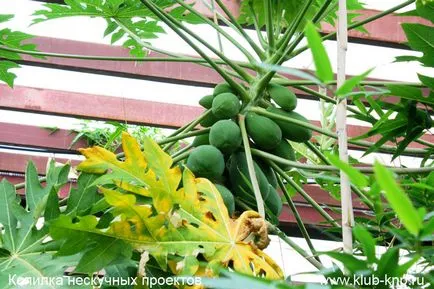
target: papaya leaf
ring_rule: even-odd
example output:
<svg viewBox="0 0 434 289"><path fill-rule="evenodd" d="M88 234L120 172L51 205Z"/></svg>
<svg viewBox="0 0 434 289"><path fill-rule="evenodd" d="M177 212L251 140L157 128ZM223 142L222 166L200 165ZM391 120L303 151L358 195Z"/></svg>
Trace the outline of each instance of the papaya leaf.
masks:
<svg viewBox="0 0 434 289"><path fill-rule="evenodd" d="M409 23L403 23L402 27L406 35L408 40L408 44L413 50L418 51L423 53L423 56L418 60L425 66L430 67L434 67L434 30L432 27L421 24Z"/></svg>
<svg viewBox="0 0 434 289"><path fill-rule="evenodd" d="M34 36L21 32L17 31L13 31L7 28L0 30L0 46L8 48L21 49L23 50L36 51L36 45L27 43L25 44L21 42L31 39ZM0 50L0 81L2 81L12 88L16 77L14 73L9 70L21 67L16 63L12 60L20 60L23 58L17 53L4 50ZM13 15L0 15L0 23L5 22L13 18Z"/></svg>
<svg viewBox="0 0 434 289"><path fill-rule="evenodd" d="M102 254L108 256L92 263L80 261L80 268L89 272L97 270L119 257L126 257L133 248L139 251L148 251L156 260L163 270L171 269L176 274L187 272L200 275L197 265L194 269L188 265L196 262L185 261L196 259L199 255L209 262L206 266L207 272L211 272L216 265L225 267L230 266L236 271L252 275L263 273L267 279L280 279L283 275L277 264L260 249L268 245L268 239L265 221L256 212L250 211L245 212L237 219L231 219L220 194L214 185L207 179L197 178L185 167L183 174L178 166L172 168L173 162L170 156L161 149L158 144L148 138L143 141L143 153L137 141L127 133L122 134L122 144L125 155L125 161L117 160L114 154L102 148L98 147L81 150L87 159L78 166L82 172L103 174L93 183L98 184L110 184L110 188L101 186L100 190L104 195L104 199L111 207L111 213L115 216L108 227L101 229L97 228L98 220L94 215L74 218L63 214L50 225L52 237L56 240L65 240L64 245L75 241L79 244L60 250L65 254L71 254L74 247L76 251L85 251L85 255L96 256L92 251L101 246L107 249ZM144 195L152 199L152 204L141 204L137 199ZM174 267L170 256L176 256L181 258ZM92 244L90 248L86 245L90 239Z"/></svg>
<svg viewBox="0 0 434 289"><path fill-rule="evenodd" d="M2 60L1 62L0 60L0 81L2 81L6 83L9 87L13 88L14 84L14 81L17 75L12 72L10 70L14 68L19 68L20 66L14 62L10 61L6 61Z"/></svg>
<svg viewBox="0 0 434 289"><path fill-rule="evenodd" d="M434 90L434 77L427 76L420 74L418 74L418 77L421 82L432 90Z"/></svg>
<svg viewBox="0 0 434 289"><path fill-rule="evenodd" d="M87 214L97 201L102 198L98 194L97 190L97 186L93 185L93 182L100 176L93 174L81 173L77 181L77 187L72 189L69 195L67 206L65 213L70 214L74 216Z"/></svg>
<svg viewBox="0 0 434 289"><path fill-rule="evenodd" d="M393 173L388 170L383 166L379 163L377 161L374 165L374 170L377 181L381 188L385 193L386 197L392 208L396 213L399 219L404 226L407 230L407 231L416 236L418 235L423 226L421 217L411 202L411 201L407 195L403 190L396 182L394 178Z"/></svg>
<svg viewBox="0 0 434 289"><path fill-rule="evenodd" d="M150 39L157 38L161 33L165 33L164 28L152 12L138 0L119 0L115 1L95 0L65 0L66 5L52 3L44 4L44 9L36 11L34 14L33 24L40 23L49 20L71 17L81 16L102 18L107 22L107 26L104 32L104 36L111 36L111 40L112 44L117 42L123 38L123 46L129 49L131 55L138 57L145 57L147 53L137 39L130 36L127 31L131 31L140 38L141 41L146 41ZM172 0L153 0L152 2L163 9L169 9L168 13L173 17L180 21L184 21L190 23L201 23L201 19L191 13L186 13L187 10L183 7L173 7L177 3Z"/></svg>
<svg viewBox="0 0 434 289"><path fill-rule="evenodd" d="M41 280L52 277L59 281L54 284L42 284L39 288L72 288L67 280L63 280L64 272L68 267L75 266L78 262L79 256L75 253L70 256L54 256L60 246L59 242L48 239L48 230L46 222L41 228L35 224L43 215L45 205L40 203L46 202L48 194L56 194L61 186L59 184L63 182L58 179L59 175L58 173L63 167L60 168L51 166L48 172L50 176L47 180L47 187L52 188L48 190L41 189L40 183L31 182L36 188L30 188L30 182L26 182L26 190L33 192L34 196L28 196L29 200L34 197L40 201L36 202L29 206L30 210L23 208L20 204L20 200L17 196L14 186L4 179L0 182L0 223L4 230L0 234L1 242L0 247L0 288L17 288L22 287L17 285L18 280L25 278L37 278ZM29 165L28 170L33 174L32 165ZM28 288L37 288L29 284ZM49 204L54 205L59 209L58 204ZM41 191L47 195L40 195ZM49 209L51 213L56 210ZM84 286L83 288L90 288L90 286Z"/></svg>
<svg viewBox="0 0 434 289"><path fill-rule="evenodd" d="M51 192L55 195L50 197L52 198L57 197L57 193L60 188L67 183L68 179L68 175L70 170L70 165L56 166L54 160L50 160L48 164L47 177L47 181L44 187L40 182L38 174L33 162L29 162L26 169L25 182L26 200L27 208L35 214L35 219L39 217L39 211L44 208Z"/></svg>

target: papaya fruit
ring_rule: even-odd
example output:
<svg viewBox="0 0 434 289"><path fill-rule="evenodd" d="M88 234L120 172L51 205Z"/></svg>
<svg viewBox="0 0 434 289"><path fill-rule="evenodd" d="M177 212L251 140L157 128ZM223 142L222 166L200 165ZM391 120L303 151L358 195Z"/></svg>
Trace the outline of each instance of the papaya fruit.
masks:
<svg viewBox="0 0 434 289"><path fill-rule="evenodd" d="M274 100L276 104L286 111L291 111L295 109L297 105L297 98L295 94L290 90L283 86L276 84L269 84L268 89L269 94L272 100L273 99Z"/></svg>
<svg viewBox="0 0 434 289"><path fill-rule="evenodd" d="M291 161L295 161L296 159L294 150L291 145L286 139L282 139L282 140L276 148L270 151L269 152L274 155ZM291 167L287 165L279 164L278 165L284 170L289 170Z"/></svg>
<svg viewBox="0 0 434 289"><path fill-rule="evenodd" d="M202 145L209 145L209 134L203 134L195 137L192 143L193 148L194 147L198 147Z"/></svg>
<svg viewBox="0 0 434 289"><path fill-rule="evenodd" d="M255 197L248 170L246 156L244 152L238 152L232 154L228 161L228 165L229 177L232 188L233 193L240 197L240 198L245 199L251 202L255 202ZM254 168L260 191L264 200L268 197L269 190L268 188L269 184L267 179L265 175L257 163L254 160Z"/></svg>
<svg viewBox="0 0 434 289"><path fill-rule="evenodd" d="M214 97L213 95L208 95L203 97L199 100L199 104L203 107L207 109L211 109L212 105L212 104Z"/></svg>
<svg viewBox="0 0 434 289"><path fill-rule="evenodd" d="M304 142L309 140L312 136L312 131L309 129L295 124L280 120L274 120L280 128L282 132L283 137L289 140L296 142ZM286 117L291 118L308 123L310 122L303 116L294 111L288 112L278 108L272 107L268 107L267 111L277 114L279 114Z"/></svg>
<svg viewBox="0 0 434 289"><path fill-rule="evenodd" d="M212 180L221 177L223 173L225 168L225 164L223 155L216 147L209 145L202 145L192 150L187 160L186 166L193 172L196 177L202 177L207 178Z"/></svg>
<svg viewBox="0 0 434 289"><path fill-rule="evenodd" d="M238 125L234 121L230 120L220 120L214 124L211 128L209 136L209 143L216 147L224 153L232 153L240 146L242 142L241 131Z"/></svg>
<svg viewBox="0 0 434 289"><path fill-rule="evenodd" d="M263 200L266 206L275 216L279 217L282 211L283 205L283 204L280 196L276 189L272 186L270 184L269 189L269 193L267 199Z"/></svg>
<svg viewBox="0 0 434 289"><path fill-rule="evenodd" d="M200 125L203 127L210 127L219 120L212 112L207 115L200 121Z"/></svg>
<svg viewBox="0 0 434 289"><path fill-rule="evenodd" d="M241 106L239 99L233 94L231 93L224 93L217 95L214 99L212 105L212 111L215 116L219 119L228 119L233 117L237 115L240 110Z"/></svg>
<svg viewBox="0 0 434 289"><path fill-rule="evenodd" d="M234 93L233 89L231 87L228 83L220 83L215 87L213 92L213 96L216 96L223 93Z"/></svg>
<svg viewBox="0 0 434 289"><path fill-rule="evenodd" d="M266 150L270 150L275 148L281 142L282 136L282 132L279 126L275 122L268 118L254 113L248 113L246 117L246 128L249 135L256 145L261 148Z"/></svg>
<svg viewBox="0 0 434 289"><path fill-rule="evenodd" d="M228 210L229 215L232 216L235 210L235 202L234 197L231 191L224 186L223 185L215 184L215 185L217 189L220 193L224 202L225 205Z"/></svg>

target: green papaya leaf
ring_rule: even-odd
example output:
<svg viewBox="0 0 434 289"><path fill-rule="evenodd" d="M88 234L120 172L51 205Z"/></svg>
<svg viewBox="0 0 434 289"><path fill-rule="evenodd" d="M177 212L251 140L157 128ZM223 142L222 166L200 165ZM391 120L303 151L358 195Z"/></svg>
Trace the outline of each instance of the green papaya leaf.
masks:
<svg viewBox="0 0 434 289"><path fill-rule="evenodd" d="M77 264L79 259L79 255L73 254L69 256L54 256L61 244L56 241L49 240L47 222L41 227L36 224L43 215L44 207L46 212L53 212L43 204L48 198L41 193L57 195L63 181L59 179L59 173L65 167L69 170L69 166L58 167L51 166L48 171L49 177L46 185L51 190L44 190L40 183L36 183L32 180L34 177L33 164L29 164L28 169L30 175L26 184L26 190L30 192L27 200L31 201L28 211L20 205L20 200L17 196L14 186L4 179L0 182L0 223L4 230L0 234L1 243L0 248L0 288L21 288L17 284L26 278L34 278L41 281L45 278L56 278L57 282L53 285L43 283L38 286L28 286L28 288L53 288L58 289L75 287L62 278L66 269ZM58 203L49 205L59 208ZM90 286L84 286L80 288L90 288Z"/></svg>

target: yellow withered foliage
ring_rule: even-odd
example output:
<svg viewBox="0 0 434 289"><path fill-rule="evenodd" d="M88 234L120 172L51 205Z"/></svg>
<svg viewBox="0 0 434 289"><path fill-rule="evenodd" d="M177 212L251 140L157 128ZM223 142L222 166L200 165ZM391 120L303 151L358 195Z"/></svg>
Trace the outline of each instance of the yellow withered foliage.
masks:
<svg viewBox="0 0 434 289"><path fill-rule="evenodd" d="M265 222L255 211L246 211L237 219L231 219L220 195L215 186L207 179L197 178L185 167L182 173L180 166L174 166L171 157L163 151L157 143L150 139L143 140L143 152L136 140L125 132L121 141L125 155L125 161L118 160L114 154L100 147L96 147L80 150L86 158L77 168L84 172L103 174L96 182L108 203L113 207L113 213L117 216L107 229L91 229L107 237L111 236L127 242L140 251L148 251L164 270L170 268L175 274L212 275L214 266L230 267L239 272L271 279L283 278L282 272L278 265L261 250L267 246L269 241ZM198 254L209 263L205 268L199 266ZM151 202L139 202L137 196L150 197ZM180 262L168 261L170 256L182 257ZM80 225L68 224L72 227ZM92 230L87 226L86 231Z"/></svg>

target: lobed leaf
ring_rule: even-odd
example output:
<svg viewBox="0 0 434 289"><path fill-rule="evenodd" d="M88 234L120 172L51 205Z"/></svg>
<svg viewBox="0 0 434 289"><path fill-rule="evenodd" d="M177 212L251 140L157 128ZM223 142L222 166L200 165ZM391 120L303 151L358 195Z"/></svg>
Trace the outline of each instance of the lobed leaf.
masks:
<svg viewBox="0 0 434 289"><path fill-rule="evenodd" d="M87 159L78 166L82 172L103 174L93 183L101 185L100 190L104 194L104 199L111 207L111 212L115 218L104 229L98 228L98 220L93 216L78 217L76 222L69 216L62 215L51 224L51 232L54 239L66 240L65 244L75 241L79 243L78 250L89 250L84 245L86 240L91 240L95 249L113 242L117 246L110 249L110 258L88 267L82 266L80 268L97 270L106 263L120 257L127 256L129 245L140 251L148 251L156 260L163 270L171 269L175 274L185 273L194 274L212 274L215 265L226 267L231 266L236 271L252 275L264 274L267 279L282 279L282 272L272 259L260 250L268 244L266 225L263 219L256 212L250 211L244 212L236 221L230 218L221 196L216 187L208 180L196 177L185 167L183 174L178 166L172 167L174 161L155 142L149 139L144 140L142 152L136 140L125 132L122 141L125 154L125 161L117 160L114 154L100 147L89 148L81 151ZM200 255L210 263L200 270L197 260ZM145 203L140 200L144 196L151 199L151 203ZM174 261L173 256L181 257L181 261ZM65 253L72 253L71 249L66 248Z"/></svg>

